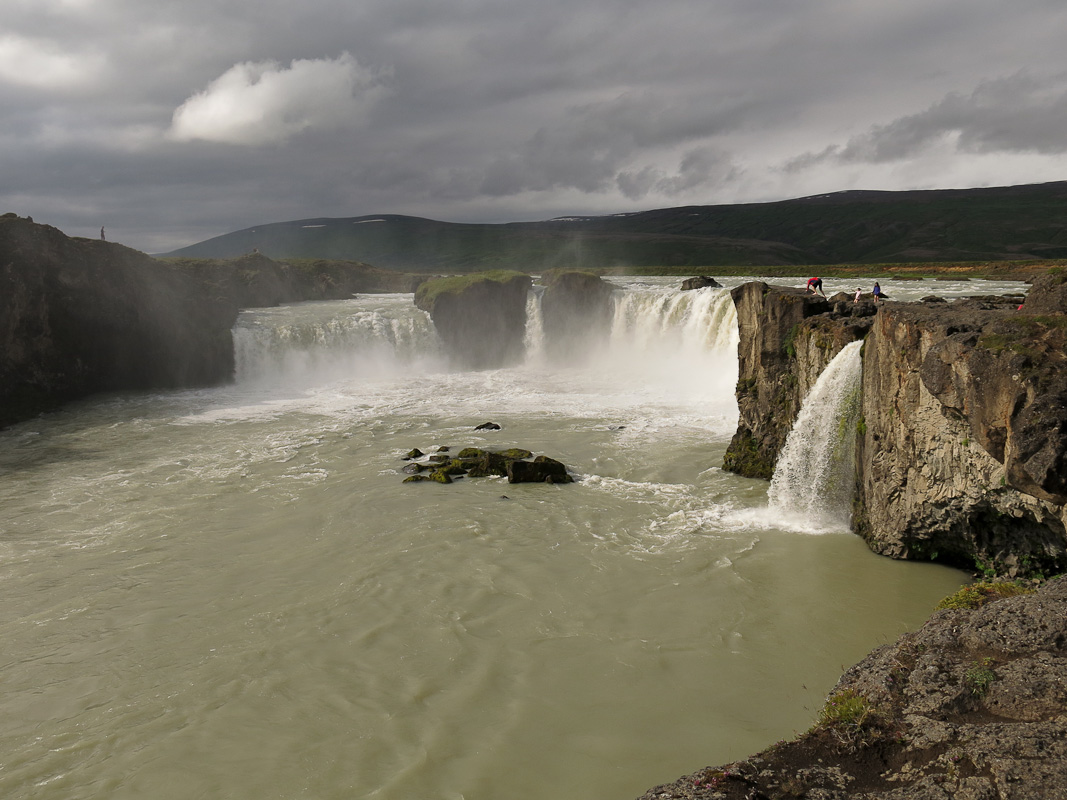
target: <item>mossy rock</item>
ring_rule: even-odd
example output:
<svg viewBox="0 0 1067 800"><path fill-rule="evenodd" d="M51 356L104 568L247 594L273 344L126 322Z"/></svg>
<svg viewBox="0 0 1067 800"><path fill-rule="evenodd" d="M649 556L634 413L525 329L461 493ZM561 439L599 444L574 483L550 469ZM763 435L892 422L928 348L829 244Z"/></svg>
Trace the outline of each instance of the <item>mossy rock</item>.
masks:
<svg viewBox="0 0 1067 800"><path fill-rule="evenodd" d="M521 448L512 448L503 450L493 451L493 454L497 455L509 460L519 460L532 457L532 452Z"/></svg>
<svg viewBox="0 0 1067 800"><path fill-rule="evenodd" d="M457 275L431 279L420 284L415 293L414 302L417 307L431 313L436 303L442 296L451 295L458 295L475 285L482 282L505 284L515 280L532 281L527 274L516 271L504 270L497 270L463 275Z"/></svg>
<svg viewBox="0 0 1067 800"><path fill-rule="evenodd" d="M457 458L464 459L475 459L483 457L487 452L485 449L471 447L469 448L465 448L457 454Z"/></svg>
<svg viewBox="0 0 1067 800"><path fill-rule="evenodd" d="M429 474L428 479L435 482L446 484L451 484L453 481L452 476L444 469L437 469Z"/></svg>

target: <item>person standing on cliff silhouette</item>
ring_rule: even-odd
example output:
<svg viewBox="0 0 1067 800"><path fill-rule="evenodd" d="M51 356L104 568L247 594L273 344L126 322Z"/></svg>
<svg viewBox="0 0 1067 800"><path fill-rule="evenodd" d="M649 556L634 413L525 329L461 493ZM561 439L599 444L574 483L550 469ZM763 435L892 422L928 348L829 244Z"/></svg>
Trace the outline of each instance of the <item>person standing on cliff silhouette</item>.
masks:
<svg viewBox="0 0 1067 800"><path fill-rule="evenodd" d="M102 226L100 230L100 237L102 241L106 241L105 232L105 228Z"/></svg>
<svg viewBox="0 0 1067 800"><path fill-rule="evenodd" d="M821 294L825 297L823 289L822 279L819 277L811 277L807 283L807 290L812 292L814 294Z"/></svg>

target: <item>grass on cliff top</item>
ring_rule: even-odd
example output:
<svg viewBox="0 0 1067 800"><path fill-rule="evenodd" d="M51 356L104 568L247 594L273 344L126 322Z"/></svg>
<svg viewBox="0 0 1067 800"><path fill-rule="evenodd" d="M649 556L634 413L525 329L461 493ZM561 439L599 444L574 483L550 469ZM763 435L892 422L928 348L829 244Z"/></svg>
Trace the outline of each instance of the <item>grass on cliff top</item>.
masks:
<svg viewBox="0 0 1067 800"><path fill-rule="evenodd" d="M420 307L433 304L440 296L448 294L456 294L477 283L487 281L499 283L507 283L518 277L528 277L526 273L510 270L496 270L492 271L464 274L430 279L422 283L416 291L415 302Z"/></svg>
<svg viewBox="0 0 1067 800"><path fill-rule="evenodd" d="M861 277L902 280L916 280L941 278L960 280L970 279L1021 280L1032 278L1047 271L1055 273L1064 270L1067 260L1022 260L1018 261L916 262L873 263L869 264L851 263L824 265L726 266L664 266L603 268L587 270L602 275L643 275L688 277L696 275L762 277L808 277L815 275L840 278Z"/></svg>
<svg viewBox="0 0 1067 800"><path fill-rule="evenodd" d="M955 593L945 598L938 604L937 609L950 609L954 610L965 609L976 609L990 602L1009 597L1033 593L1035 589L1015 581L984 581L963 587Z"/></svg>

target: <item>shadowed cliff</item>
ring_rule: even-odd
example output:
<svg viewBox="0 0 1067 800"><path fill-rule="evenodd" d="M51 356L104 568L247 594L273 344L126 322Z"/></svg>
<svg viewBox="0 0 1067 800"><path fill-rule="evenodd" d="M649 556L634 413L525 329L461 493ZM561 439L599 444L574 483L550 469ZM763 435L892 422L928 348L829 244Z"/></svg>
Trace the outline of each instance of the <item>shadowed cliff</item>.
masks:
<svg viewBox="0 0 1067 800"><path fill-rule="evenodd" d="M233 372L232 327L239 309L306 300L346 298L363 291L412 291L419 278L401 273L387 273L362 264L312 261L286 265L253 253L230 261L158 260L114 242L68 237L57 229L11 214L0 216L0 427L93 393L206 386L229 381Z"/></svg>

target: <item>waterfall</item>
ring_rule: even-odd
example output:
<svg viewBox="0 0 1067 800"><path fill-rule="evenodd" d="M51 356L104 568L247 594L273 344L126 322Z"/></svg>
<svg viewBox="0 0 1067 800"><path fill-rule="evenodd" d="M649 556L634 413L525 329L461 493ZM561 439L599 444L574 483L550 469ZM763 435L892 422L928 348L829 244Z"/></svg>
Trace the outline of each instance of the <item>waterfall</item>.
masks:
<svg viewBox="0 0 1067 800"><path fill-rule="evenodd" d="M526 309L526 324L524 338L527 362L537 362L543 359L545 346L544 339L542 300L544 288L540 286L534 286L528 291Z"/></svg>
<svg viewBox="0 0 1067 800"><path fill-rule="evenodd" d="M807 529L848 529L853 488L856 427L859 415L862 366L860 352L861 340L845 346L824 370L802 404L801 409L779 457L768 494L771 510Z"/></svg>
<svg viewBox="0 0 1067 800"><path fill-rule="evenodd" d="M729 291L718 289L701 289L692 291L631 289L625 292L616 293L611 336L613 346L633 351L668 350L693 355L702 353L729 351L735 358L738 339L735 308Z"/></svg>
<svg viewBox="0 0 1067 800"><path fill-rule="evenodd" d="M371 378L435 366L439 360L440 346L432 322L427 314L413 306L410 295L379 295L354 300L319 302L244 311L240 314L233 330L236 379L238 383L265 383L306 384L339 378Z"/></svg>
<svg viewBox="0 0 1067 800"><path fill-rule="evenodd" d="M738 333L735 308L729 290L710 288L681 292L676 286L656 285L628 285L615 293L611 330L597 362L597 369L612 370L624 381L648 394L648 402L669 406L678 401L718 411L727 426L736 423L737 408L734 392L736 386Z"/></svg>

